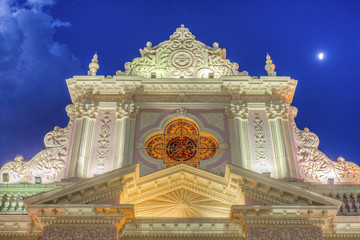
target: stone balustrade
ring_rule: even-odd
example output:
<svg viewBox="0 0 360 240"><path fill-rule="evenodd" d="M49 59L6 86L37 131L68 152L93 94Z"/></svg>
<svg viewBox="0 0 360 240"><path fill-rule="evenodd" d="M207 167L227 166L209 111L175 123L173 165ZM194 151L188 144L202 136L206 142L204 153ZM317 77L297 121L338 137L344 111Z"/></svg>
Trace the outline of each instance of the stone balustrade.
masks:
<svg viewBox="0 0 360 240"><path fill-rule="evenodd" d="M51 184L0 184L0 214L28 214L23 203L22 199L39 193L49 191L59 187L71 184L71 182L59 182Z"/></svg>
<svg viewBox="0 0 360 240"><path fill-rule="evenodd" d="M300 182L288 182L299 187L333 198L343 202L338 212L338 216L360 216L360 185L331 184L319 184Z"/></svg>

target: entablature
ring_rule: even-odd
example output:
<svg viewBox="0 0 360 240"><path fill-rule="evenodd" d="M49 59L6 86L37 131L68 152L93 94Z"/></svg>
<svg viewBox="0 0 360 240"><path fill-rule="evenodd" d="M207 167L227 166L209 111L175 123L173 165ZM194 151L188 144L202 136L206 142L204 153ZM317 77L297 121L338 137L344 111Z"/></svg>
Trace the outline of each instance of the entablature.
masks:
<svg viewBox="0 0 360 240"><path fill-rule="evenodd" d="M67 83L71 98L74 103L89 96L114 95L177 95L181 94L188 95L226 95L239 94L245 96L260 96L276 94L282 99L291 104L297 83L297 81L289 77L261 76L259 79L248 76L232 76L215 79L193 78L147 78L135 76L94 76L74 76L73 78L67 79Z"/></svg>

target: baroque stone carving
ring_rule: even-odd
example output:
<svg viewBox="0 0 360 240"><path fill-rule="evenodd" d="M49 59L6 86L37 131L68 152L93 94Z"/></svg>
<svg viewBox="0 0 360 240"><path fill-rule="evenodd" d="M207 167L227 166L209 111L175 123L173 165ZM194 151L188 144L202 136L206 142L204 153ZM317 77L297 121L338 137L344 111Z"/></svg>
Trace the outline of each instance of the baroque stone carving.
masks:
<svg viewBox="0 0 360 240"><path fill-rule="evenodd" d="M101 129L99 135L100 139L98 141L98 148L96 154L96 159L98 163L98 165L95 174L103 174L105 169L104 162L108 160L109 149L109 145L110 141L109 142L110 132L110 127L109 125L111 121L109 112L106 112L101 120L102 124Z"/></svg>
<svg viewBox="0 0 360 240"><path fill-rule="evenodd" d="M317 136L309 131L306 127L303 131L298 129L294 119L297 114L297 110L295 107L291 107L291 114L292 112L291 122L297 145L297 155L299 162L300 171L304 179L309 182L320 182L327 183L328 179L333 179L337 182L352 183L360 183L360 167L354 163L345 161L345 159L341 157L338 158L336 162L328 158L325 154L318 150L319 140Z"/></svg>
<svg viewBox="0 0 360 240"><path fill-rule="evenodd" d="M226 113L229 119L230 118L239 117L245 119L247 119L249 113L248 108L246 104L230 104L230 106L225 108Z"/></svg>
<svg viewBox="0 0 360 240"><path fill-rule="evenodd" d="M96 118L96 117L98 113L98 107L94 105L96 104L90 103L75 103L74 106L75 106L75 110L77 118L86 117L92 118Z"/></svg>
<svg viewBox="0 0 360 240"><path fill-rule="evenodd" d="M139 111L139 106L137 106L134 104L121 103L116 109L116 114L118 118L129 117L133 119L136 118L137 115Z"/></svg>
<svg viewBox="0 0 360 240"><path fill-rule="evenodd" d="M156 77L166 78L169 77L184 77L188 78L192 77L201 78L206 78L212 75L216 78L229 75L248 75L248 72L238 72L239 67L237 63L232 63L226 58L226 53L225 49L220 49L218 43L214 43L213 47L210 47L196 40L194 35L182 24L171 37L170 35L170 40L165 41L154 47L153 48L151 42L147 42L145 49L140 49L141 57L135 59L131 62L125 63L125 75L136 76L143 76L149 78L155 73Z"/></svg>
<svg viewBox="0 0 360 240"><path fill-rule="evenodd" d="M271 118L275 118L280 117L285 118L288 116L289 112L289 104L276 104L270 103L266 108L267 117L271 119Z"/></svg>
<svg viewBox="0 0 360 240"><path fill-rule="evenodd" d="M179 108L175 113L168 115L172 118L192 118L193 116L192 114L188 113L186 109L184 108Z"/></svg>
<svg viewBox="0 0 360 240"><path fill-rule="evenodd" d="M255 118L253 122L254 124L255 150L256 162L259 170L262 172L270 172L270 162L268 154L268 150L267 143L265 139L265 134L262 125L263 121L260 118L259 113L255 113Z"/></svg>
<svg viewBox="0 0 360 240"><path fill-rule="evenodd" d="M64 128L55 127L54 130L45 135L44 140L46 148L37 154L29 161L25 162L23 156L18 156L12 161L5 164L0 170L0 174L9 173L9 183L35 182L35 177L41 177L41 183L51 183L61 179L66 163L66 159L68 152L68 143L70 138L74 115L75 110L74 105L69 105L65 108L69 117L69 124Z"/></svg>

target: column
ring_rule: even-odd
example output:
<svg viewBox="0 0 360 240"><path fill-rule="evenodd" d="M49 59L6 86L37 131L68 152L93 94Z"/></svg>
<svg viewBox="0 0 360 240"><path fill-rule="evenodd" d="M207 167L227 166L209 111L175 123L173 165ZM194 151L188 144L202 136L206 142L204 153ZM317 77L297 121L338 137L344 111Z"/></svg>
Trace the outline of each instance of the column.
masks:
<svg viewBox="0 0 360 240"><path fill-rule="evenodd" d="M115 169L130 165L133 163L134 139L136 118L138 111L138 106L136 106L132 103L120 103L116 110L117 119L116 122L116 133L115 146L114 165L114 169Z"/></svg>

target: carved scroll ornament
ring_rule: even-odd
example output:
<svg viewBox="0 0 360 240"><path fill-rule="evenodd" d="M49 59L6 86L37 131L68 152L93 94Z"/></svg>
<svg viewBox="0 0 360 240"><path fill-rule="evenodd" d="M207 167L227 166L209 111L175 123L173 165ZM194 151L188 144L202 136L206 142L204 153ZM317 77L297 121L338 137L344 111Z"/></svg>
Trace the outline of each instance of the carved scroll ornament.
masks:
<svg viewBox="0 0 360 240"><path fill-rule="evenodd" d="M36 154L30 161L25 162L23 156L18 156L12 161L5 164L0 170L1 177L5 172L9 174L9 183L23 183L27 182L34 183L35 177L41 177L42 183L51 183L60 180L66 165L65 161L68 153L68 143L70 138L73 122L74 110L74 105L69 105L65 108L69 117L69 123L65 128L55 127L54 130L46 134L44 138L45 149ZM1 182L3 181L2 177Z"/></svg>
<svg viewBox="0 0 360 240"><path fill-rule="evenodd" d="M218 43L214 43L213 47L210 47L196 40L194 35L189 30L182 25L180 28L177 28L175 33L170 36L170 40L165 41L156 46L153 47L151 42L147 43L145 48L140 50L142 57L136 58L131 62L126 63L124 75L137 76L142 76L150 78L153 73L158 77L166 78L170 77L174 78L179 77L194 78L208 78L210 73L216 78L228 75L248 75L248 72L238 72L238 64L230 62L226 57L226 53L225 49L220 49Z"/></svg>
<svg viewBox="0 0 360 240"><path fill-rule="evenodd" d="M336 162L328 158L325 154L318 150L319 140L317 136L309 131L306 127L303 131L298 129L294 119L297 114L297 110L295 107L291 107L291 112L292 114L291 121L297 145L297 155L299 162L299 167L301 174L305 181L310 182L318 182L327 183L329 178L333 178L335 182L360 184L360 167L354 163L345 161L345 159L341 157L338 158Z"/></svg>

